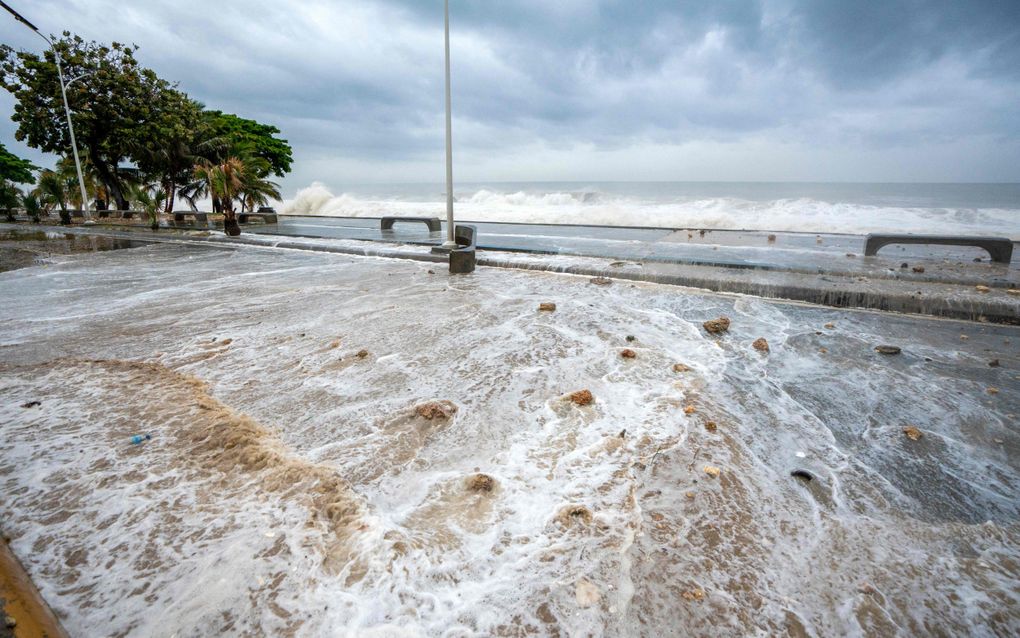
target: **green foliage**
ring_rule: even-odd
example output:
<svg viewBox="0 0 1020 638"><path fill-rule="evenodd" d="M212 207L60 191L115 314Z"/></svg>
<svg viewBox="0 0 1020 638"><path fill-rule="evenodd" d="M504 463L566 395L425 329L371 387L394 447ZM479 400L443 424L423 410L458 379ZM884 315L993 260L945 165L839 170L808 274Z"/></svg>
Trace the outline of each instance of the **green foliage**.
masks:
<svg viewBox="0 0 1020 638"><path fill-rule="evenodd" d="M34 223L39 223L40 219L40 213L42 208L39 199L33 193L28 193L22 196L22 205L26 213Z"/></svg>
<svg viewBox="0 0 1020 638"><path fill-rule="evenodd" d="M34 177L32 172L38 169L27 160L22 159L9 152L1 141L0 144L0 180L5 180L17 183L30 183L34 181Z"/></svg>
<svg viewBox="0 0 1020 638"><path fill-rule="evenodd" d="M266 177L270 172L280 177L291 171L292 150L287 141L274 137L281 132L277 127L266 125L234 115L213 110L204 112L217 136L226 140L228 146L233 148L246 147L250 149L250 154L266 161L266 171L261 177Z"/></svg>

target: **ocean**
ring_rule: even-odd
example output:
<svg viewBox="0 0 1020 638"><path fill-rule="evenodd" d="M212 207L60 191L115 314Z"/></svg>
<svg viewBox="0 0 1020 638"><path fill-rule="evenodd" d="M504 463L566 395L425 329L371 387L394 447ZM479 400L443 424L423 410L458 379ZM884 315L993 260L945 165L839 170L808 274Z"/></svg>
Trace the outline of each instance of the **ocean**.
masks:
<svg viewBox="0 0 1020 638"><path fill-rule="evenodd" d="M737 229L845 233L892 232L1000 235L1020 241L1020 184L847 183L677 182L497 182L489 183L462 183L455 186L455 214L459 220L687 228ZM445 188L443 184L313 184L282 203L283 214L336 216L445 215Z"/></svg>

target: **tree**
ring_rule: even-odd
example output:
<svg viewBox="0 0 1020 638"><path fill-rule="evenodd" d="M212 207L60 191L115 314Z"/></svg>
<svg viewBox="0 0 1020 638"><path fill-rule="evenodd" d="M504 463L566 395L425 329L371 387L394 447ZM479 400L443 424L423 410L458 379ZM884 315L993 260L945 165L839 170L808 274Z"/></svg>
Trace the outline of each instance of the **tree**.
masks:
<svg viewBox="0 0 1020 638"><path fill-rule="evenodd" d="M0 180L0 209L4 210L6 220L10 222L15 222L14 211L21 203L21 192L14 184L6 180Z"/></svg>
<svg viewBox="0 0 1020 638"><path fill-rule="evenodd" d="M130 191L133 199L142 211L146 213L153 231L159 230L159 210L163 202L167 198L167 193L158 185L135 184Z"/></svg>
<svg viewBox="0 0 1020 638"><path fill-rule="evenodd" d="M41 171L38 184L35 190L35 194L39 197L42 205L49 211L55 205L62 211L66 211L68 198L67 182L64 176L55 171L49 169Z"/></svg>
<svg viewBox="0 0 1020 638"><path fill-rule="evenodd" d="M22 204L27 214L34 223L40 223L40 216L41 206L38 198L33 193L27 193L22 196Z"/></svg>
<svg viewBox="0 0 1020 638"><path fill-rule="evenodd" d="M282 177L291 170L292 150L287 141L274 137L281 132L277 127L261 124L255 121L214 110L204 112L217 136L226 140L229 147L243 146L248 148L250 156L261 158L266 161L264 178L270 173Z"/></svg>
<svg viewBox="0 0 1020 638"><path fill-rule="evenodd" d="M140 129L159 116L159 111L166 102L162 93L175 90L152 71L141 67L135 59L134 48L115 42L109 46L86 41L65 31L42 56L22 51L18 52L6 45L0 46L0 85L13 94L17 101L12 118L18 125L15 138L43 151L69 155L71 147L54 55L60 55L65 76L83 78L66 89L79 146L93 167L99 180L121 209L126 209L128 204L118 166L136 148Z"/></svg>
<svg viewBox="0 0 1020 638"><path fill-rule="evenodd" d="M33 183L35 179L32 173L37 168L27 160L22 159L9 152L1 141L0 143L0 180L10 181L16 183Z"/></svg>

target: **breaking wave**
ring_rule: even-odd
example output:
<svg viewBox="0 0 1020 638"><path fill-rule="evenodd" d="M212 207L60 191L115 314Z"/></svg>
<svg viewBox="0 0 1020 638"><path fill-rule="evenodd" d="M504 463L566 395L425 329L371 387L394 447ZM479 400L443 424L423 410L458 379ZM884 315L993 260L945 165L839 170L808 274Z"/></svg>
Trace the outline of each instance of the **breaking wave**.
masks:
<svg viewBox="0 0 1020 638"><path fill-rule="evenodd" d="M608 193L593 189L576 190L507 190L479 189L456 194L457 217L467 221L687 228L735 229L843 233L890 232L996 234L1020 241L1020 208L873 204L806 197L759 199L736 197L648 196ZM402 196L364 196L345 192L335 196L324 184L314 183L283 203L282 214L340 217L376 217L386 215L445 215L445 202L442 194Z"/></svg>

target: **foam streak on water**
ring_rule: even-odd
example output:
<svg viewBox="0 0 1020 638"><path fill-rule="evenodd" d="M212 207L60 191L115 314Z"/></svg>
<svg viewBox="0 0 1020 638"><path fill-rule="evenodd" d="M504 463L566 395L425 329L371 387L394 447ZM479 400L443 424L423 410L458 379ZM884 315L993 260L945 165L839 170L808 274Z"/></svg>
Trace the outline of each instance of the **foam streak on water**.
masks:
<svg viewBox="0 0 1020 638"><path fill-rule="evenodd" d="M1020 186L1013 184L875 185L773 185L767 184L697 185L667 184L605 184L596 186L527 184L494 186L462 186L456 191L458 220L687 228L735 229L860 234L879 232L1003 235L1020 241ZM363 187L337 195L321 183L300 190L293 199L283 203L284 214L356 217L446 215L442 187Z"/></svg>
<svg viewBox="0 0 1020 638"><path fill-rule="evenodd" d="M163 245L61 259L59 263L0 274L0 508L4 533L74 635L692 635L712 626L712 635L1015 635L1020 629L1019 575L1020 333L1014 328L817 309L650 284L595 286L584 277L484 268L469 276L450 277L434 264L265 249ZM433 399L457 405L453 418L425 420L413 408ZM733 320L729 334L710 338L700 324L723 313ZM586 387L596 402L579 408L564 397ZM494 478L492 491L469 489L476 471ZM888 358L872 351L878 342L900 345L904 354ZM772 346L767 356L750 347L759 336ZM154 438L138 447L127 438L144 431ZM815 475L809 484L789 476L797 468ZM911 424L924 433L916 442L902 433ZM541 300L558 304L554 313L537 312Z"/></svg>

